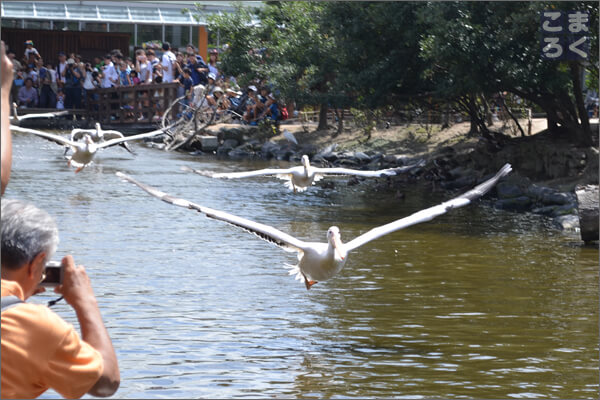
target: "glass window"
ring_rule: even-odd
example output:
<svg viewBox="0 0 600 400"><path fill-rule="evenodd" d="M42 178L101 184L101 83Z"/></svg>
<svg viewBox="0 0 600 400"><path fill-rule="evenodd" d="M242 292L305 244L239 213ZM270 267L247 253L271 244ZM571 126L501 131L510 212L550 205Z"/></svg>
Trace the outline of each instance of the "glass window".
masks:
<svg viewBox="0 0 600 400"><path fill-rule="evenodd" d="M162 25L146 25L138 24L138 45L141 45L146 42L155 41L162 42Z"/></svg>
<svg viewBox="0 0 600 400"><path fill-rule="evenodd" d="M64 4L46 4L42 2L36 2L36 11L38 17L51 17L55 19L63 19L66 17Z"/></svg>
<svg viewBox="0 0 600 400"><path fill-rule="evenodd" d="M130 10L133 20L145 21L160 22L160 17L157 8L131 8ZM158 36L159 39L162 36Z"/></svg>
<svg viewBox="0 0 600 400"><path fill-rule="evenodd" d="M134 45L135 45L134 40L134 24L114 23L110 23L110 32L128 33L132 36L130 36L130 42L129 40L130 47Z"/></svg>
<svg viewBox="0 0 600 400"><path fill-rule="evenodd" d="M50 28L50 21L40 20L25 20L25 29L34 29L49 30Z"/></svg>
<svg viewBox="0 0 600 400"><path fill-rule="evenodd" d="M69 13L69 17L72 19L98 19L98 15L96 6L92 6L76 5L68 4L67 9Z"/></svg>
<svg viewBox="0 0 600 400"><path fill-rule="evenodd" d="M180 23L189 24L191 21L190 16L188 12L184 13L181 12L181 9L161 8L160 11L162 15L163 19L167 24Z"/></svg>
<svg viewBox="0 0 600 400"><path fill-rule="evenodd" d="M105 23L93 22L82 22L82 31L99 32L107 32L107 24ZM112 24L111 26L111 31L112 29Z"/></svg>
<svg viewBox="0 0 600 400"><path fill-rule="evenodd" d="M79 22L69 22L65 21L64 28L62 28L62 30L75 31L79 31Z"/></svg>
<svg viewBox="0 0 600 400"><path fill-rule="evenodd" d="M99 6L100 15L102 19L111 20L129 20L128 7L108 6ZM112 24L111 29L112 31Z"/></svg>
<svg viewBox="0 0 600 400"><path fill-rule="evenodd" d="M190 26L190 27L192 31L192 43L197 49L199 46L199 31L198 33L199 27L197 26Z"/></svg>
<svg viewBox="0 0 600 400"><path fill-rule="evenodd" d="M174 50L182 48L184 50L189 41L189 33L190 27L181 25L166 25L165 28L165 40L170 42L171 46Z"/></svg>
<svg viewBox="0 0 600 400"><path fill-rule="evenodd" d="M19 19L14 19L2 18L1 23L2 27L5 28L21 28L21 20Z"/></svg>
<svg viewBox="0 0 600 400"><path fill-rule="evenodd" d="M14 18L23 17L28 17L30 18L33 14L33 4L30 2L9 2L3 1L3 6L4 12L3 17L10 17Z"/></svg>

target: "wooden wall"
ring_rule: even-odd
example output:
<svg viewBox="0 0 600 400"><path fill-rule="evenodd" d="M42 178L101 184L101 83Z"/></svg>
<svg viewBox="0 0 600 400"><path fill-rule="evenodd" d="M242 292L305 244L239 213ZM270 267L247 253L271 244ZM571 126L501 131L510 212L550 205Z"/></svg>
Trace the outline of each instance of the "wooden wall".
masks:
<svg viewBox="0 0 600 400"><path fill-rule="evenodd" d="M129 55L129 50L130 34L126 33L90 32L51 30L37 30L6 28L2 28L0 35L3 41L8 44L9 48L15 51L16 55L19 60L23 57L25 48L24 42L31 39L34 43L34 46L40 53L45 62L50 62L54 64L58 63L58 54L61 50L67 55L72 52L79 54L85 59L92 61L92 57L97 56L101 57L113 49L120 49L125 57Z"/></svg>

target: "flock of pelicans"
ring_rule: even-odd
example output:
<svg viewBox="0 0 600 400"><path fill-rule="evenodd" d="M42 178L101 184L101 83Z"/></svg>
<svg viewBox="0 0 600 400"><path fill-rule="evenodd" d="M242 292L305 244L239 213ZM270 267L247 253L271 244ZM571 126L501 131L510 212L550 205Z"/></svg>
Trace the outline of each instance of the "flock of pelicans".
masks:
<svg viewBox="0 0 600 400"><path fill-rule="evenodd" d="M512 170L510 164L505 164L495 175L469 191L441 204L417 212L409 216L372 229L346 243L342 243L339 227L331 226L327 232L327 241L323 243L304 241L270 226L197 204L184 199L172 196L120 172L115 173L118 177L136 185L152 196L173 205L199 212L210 218L222 221L247 231L290 252L297 252L298 264L294 266L288 266L290 274L303 281L309 290L316 282L327 280L339 273L346 263L348 253L369 242L388 234L415 224L428 221L453 209L467 205L487 193L498 181ZM131 152L127 145L128 141L146 138L164 133L169 127L141 134L125 137L119 132L102 130L100 124L96 124L94 129L73 129L70 139L57 135L11 125L11 131L33 134L66 147L65 156L69 149L73 151L72 156L66 156L69 165L76 167L78 172L91 163L97 150L117 145L121 145ZM286 186L295 192L302 192L327 175L352 175L366 177L378 177L391 176L402 173L422 163L404 167L370 171L341 168L319 168L311 166L307 155L302 155L302 166L285 169L272 168L253 171L230 173L218 173L196 170L184 166L183 170L214 178L232 179L271 175L286 180ZM48 117L59 115L58 113L32 114L18 117L15 109L12 121L19 121L25 118Z"/></svg>

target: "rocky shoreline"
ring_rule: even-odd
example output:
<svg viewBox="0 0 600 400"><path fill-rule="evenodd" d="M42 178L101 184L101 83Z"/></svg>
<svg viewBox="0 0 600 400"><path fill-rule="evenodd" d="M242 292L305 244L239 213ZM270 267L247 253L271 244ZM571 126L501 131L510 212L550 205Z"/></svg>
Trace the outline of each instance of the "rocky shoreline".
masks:
<svg viewBox="0 0 600 400"><path fill-rule="evenodd" d="M425 160L424 165L412 169L407 173L388 179L382 188L380 183L374 190L398 191L399 187L408 183L428 182L434 190L466 190L487 179L502 165L507 162L513 164L513 173L497 185L492 195L495 199L492 204L495 208L515 212L530 212L551 218L557 228L570 233L578 233L580 228L577 197L575 193L577 184L587 184L598 185L598 150L594 148L578 148L568 144L560 145L550 139L516 141L501 147L481 140L475 147L464 149L446 146L432 153L423 155L405 154L386 154L376 151L337 151L338 146L334 143L322 149L312 144L296 144L268 134L255 127L238 128L220 128L215 136L197 136L185 150L197 156L214 156L232 159L255 158L299 162L302 155L307 154L315 165L348 167L358 169L378 169L398 167L414 164L420 160ZM348 185L357 184L362 179L353 178L348 181Z"/></svg>

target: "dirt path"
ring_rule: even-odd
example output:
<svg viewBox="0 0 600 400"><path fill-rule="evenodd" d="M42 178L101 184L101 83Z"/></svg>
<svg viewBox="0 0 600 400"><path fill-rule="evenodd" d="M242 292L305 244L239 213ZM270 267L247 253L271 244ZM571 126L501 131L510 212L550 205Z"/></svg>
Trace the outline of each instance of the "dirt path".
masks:
<svg viewBox="0 0 600 400"><path fill-rule="evenodd" d="M431 125L429 131L425 126L417 124L393 126L387 129L383 128L374 129L370 138L367 142L365 133L359 129L353 128L347 128L339 135L332 137L334 130L322 131L316 131L316 125L310 126L307 133L301 125L289 124L281 124L281 130L286 129L293 133L300 144L311 144L320 149L334 143L339 144L338 151L367 151L380 152L388 154L407 154L420 155L428 153L445 146L469 147L476 143L477 138L472 138L467 135L470 128L470 122L461 122L441 131L439 126ZM532 128L533 135L547 128L547 119L539 119L533 119ZM503 128L501 123L495 123L490 129L509 135L515 135L507 128ZM273 138L274 141L286 140L280 136ZM526 129L526 120L522 120L520 124Z"/></svg>

